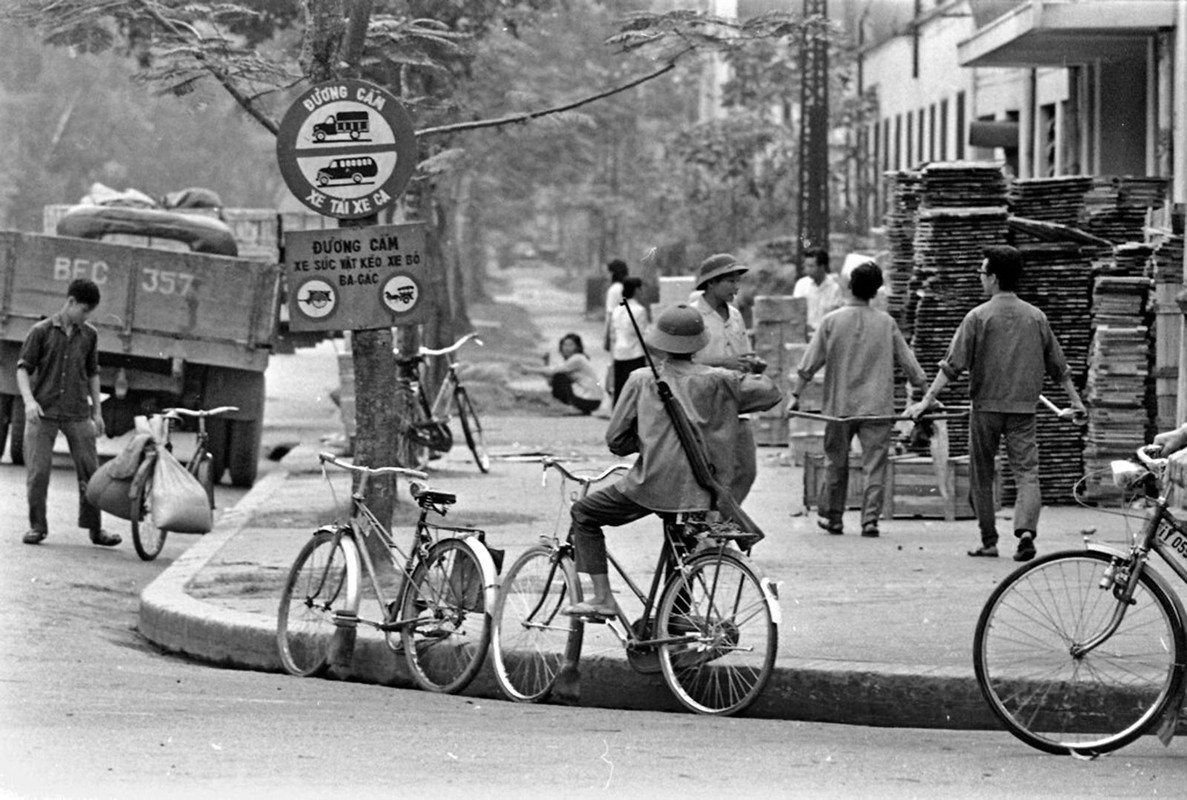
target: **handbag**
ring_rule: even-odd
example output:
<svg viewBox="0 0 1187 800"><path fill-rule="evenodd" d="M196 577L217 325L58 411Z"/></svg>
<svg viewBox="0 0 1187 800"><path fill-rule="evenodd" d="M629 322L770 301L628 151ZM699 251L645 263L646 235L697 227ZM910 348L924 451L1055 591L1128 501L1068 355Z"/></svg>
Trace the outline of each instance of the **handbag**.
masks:
<svg viewBox="0 0 1187 800"><path fill-rule="evenodd" d="M207 533L213 528L213 514L206 491L199 481L185 469L168 450L160 447L153 471L151 494L151 510L153 523L158 529L180 533Z"/></svg>

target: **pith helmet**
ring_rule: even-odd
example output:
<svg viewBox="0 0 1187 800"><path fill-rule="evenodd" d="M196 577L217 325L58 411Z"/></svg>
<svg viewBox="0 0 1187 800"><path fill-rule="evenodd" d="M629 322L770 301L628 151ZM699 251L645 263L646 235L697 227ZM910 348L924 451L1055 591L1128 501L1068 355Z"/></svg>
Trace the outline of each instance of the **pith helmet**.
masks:
<svg viewBox="0 0 1187 800"><path fill-rule="evenodd" d="M724 253L710 256L703 261L698 270L696 288L701 291L710 280L727 274L748 272L748 267L739 263L733 255Z"/></svg>
<svg viewBox="0 0 1187 800"><path fill-rule="evenodd" d="M704 322L700 312L686 305L681 304L667 309L662 312L647 335L647 343L652 347L671 353L681 354L694 353L702 349L709 342L709 335L705 328Z"/></svg>

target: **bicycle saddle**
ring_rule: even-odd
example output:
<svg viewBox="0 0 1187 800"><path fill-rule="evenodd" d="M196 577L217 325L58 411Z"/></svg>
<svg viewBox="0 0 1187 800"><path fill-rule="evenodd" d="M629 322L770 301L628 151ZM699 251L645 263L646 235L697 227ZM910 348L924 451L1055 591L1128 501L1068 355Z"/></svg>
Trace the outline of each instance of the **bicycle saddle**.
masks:
<svg viewBox="0 0 1187 800"><path fill-rule="evenodd" d="M457 501L456 494L436 491L429 489L421 484L415 482L410 484L410 492L413 498L420 506L424 507L428 505L441 505L445 506L454 504Z"/></svg>

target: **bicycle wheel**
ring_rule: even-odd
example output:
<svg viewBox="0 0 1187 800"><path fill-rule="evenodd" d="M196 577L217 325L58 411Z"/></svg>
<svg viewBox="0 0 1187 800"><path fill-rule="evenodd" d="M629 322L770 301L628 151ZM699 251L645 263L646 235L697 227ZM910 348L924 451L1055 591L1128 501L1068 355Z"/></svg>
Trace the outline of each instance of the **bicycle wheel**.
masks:
<svg viewBox="0 0 1187 800"><path fill-rule="evenodd" d="M1096 551L1052 553L1012 573L992 592L980 615L974 638L974 665L978 683L993 712L1011 733L1033 747L1054 754L1094 754L1112 751L1134 740L1159 719L1182 681L1184 638L1179 611L1159 581L1144 571L1119 628L1099 646L1079 656L1072 654L1072 646L1087 641L1104 631L1119 607L1111 589L1099 588L1113 557Z"/></svg>
<svg viewBox="0 0 1187 800"><path fill-rule="evenodd" d="M135 507L137 513L130 522L133 543L135 551L142 560L149 561L153 560L161 553L168 531L158 528L153 522L151 510L151 501L152 481L151 477L143 482Z"/></svg>
<svg viewBox="0 0 1187 800"><path fill-rule="evenodd" d="M476 464L482 473L488 473L490 468L490 458L485 446L481 422L464 387L458 386L455 390L454 396L456 409L467 445L473 455Z"/></svg>
<svg viewBox="0 0 1187 800"><path fill-rule="evenodd" d="M403 382L398 384L396 392L397 435L397 448L396 457L400 466L413 469L423 469L427 462L428 450L409 433L413 426L427 421L422 402L412 386Z"/></svg>
<svg viewBox="0 0 1187 800"><path fill-rule="evenodd" d="M485 657L490 638L490 619L485 601L485 587L498 580L486 570L468 543L458 539L446 539L435 544L414 570L403 591L401 621L408 621L401 629L401 638L406 659L415 681L424 689L435 692L456 693L464 689L478 672Z"/></svg>
<svg viewBox="0 0 1187 800"><path fill-rule="evenodd" d="M357 593L350 588L357 586L358 567L357 554L352 540L343 537L335 547L333 531L320 530L307 541L292 564L279 603L277 625L277 643L282 664L289 673L300 677L320 675L329 664L329 651L336 627L334 619L335 612L357 612Z"/></svg>
<svg viewBox="0 0 1187 800"><path fill-rule="evenodd" d="M512 700L523 702L539 702L548 699L562 665L579 659L585 626L579 619L559 614L563 606L582 601L582 591L573 561L567 556L556 557L553 548L541 545L529 549L520 556L503 577L492 624L492 654L496 679L502 691Z"/></svg>
<svg viewBox="0 0 1187 800"><path fill-rule="evenodd" d="M738 556L729 552L716 552L694 557L683 571L677 571L665 588L657 614L657 638L688 636L688 642L660 646L660 666L666 683L684 706L698 713L720 715L735 714L750 705L763 690L771 677L778 643L777 620L759 576Z"/></svg>

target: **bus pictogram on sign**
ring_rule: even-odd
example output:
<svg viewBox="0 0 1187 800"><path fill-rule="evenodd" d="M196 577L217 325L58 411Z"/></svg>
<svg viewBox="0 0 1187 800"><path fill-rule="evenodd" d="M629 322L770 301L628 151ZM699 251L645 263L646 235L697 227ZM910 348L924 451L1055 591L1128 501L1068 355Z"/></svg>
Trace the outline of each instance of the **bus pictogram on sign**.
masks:
<svg viewBox="0 0 1187 800"><path fill-rule="evenodd" d="M348 219L373 215L395 203L415 170L416 142L409 117L396 98L379 87L363 81L345 80L316 85L296 100L286 113L277 136L277 155L281 173L293 194L312 210L335 218Z"/></svg>

